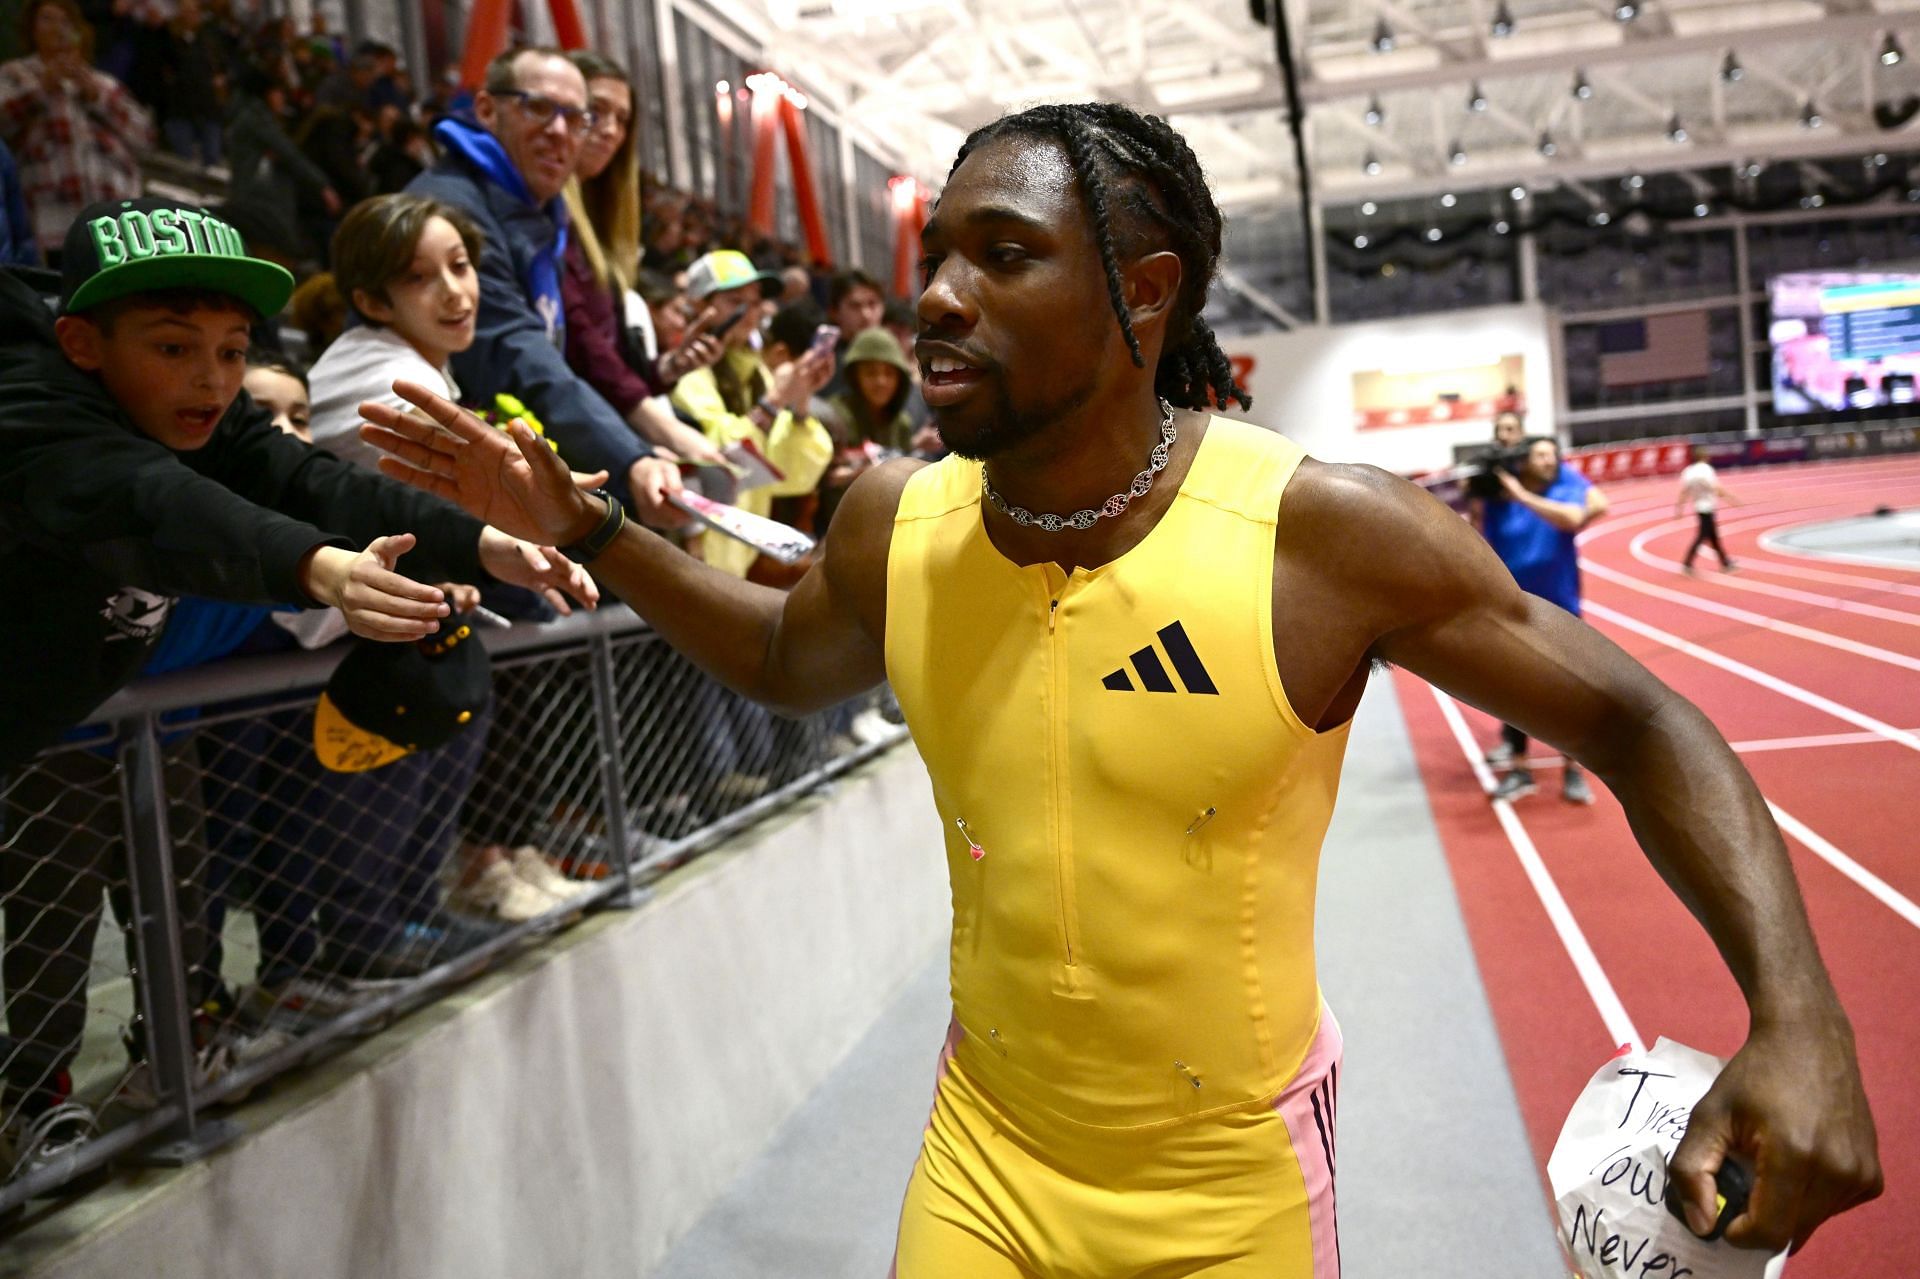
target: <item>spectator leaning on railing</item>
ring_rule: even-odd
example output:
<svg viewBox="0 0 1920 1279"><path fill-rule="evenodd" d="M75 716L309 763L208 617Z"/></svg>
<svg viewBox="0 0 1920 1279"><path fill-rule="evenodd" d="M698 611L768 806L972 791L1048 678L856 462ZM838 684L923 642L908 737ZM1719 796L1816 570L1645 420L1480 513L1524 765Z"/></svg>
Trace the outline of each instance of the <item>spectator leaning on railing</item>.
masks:
<svg viewBox="0 0 1920 1279"><path fill-rule="evenodd" d="M23 40L35 53L0 64L0 137L14 152L35 234L44 255L54 255L80 210L97 201L138 197L142 188L138 156L154 144L151 116L118 81L91 67L92 33L73 0L28 0L21 10Z"/></svg>
<svg viewBox="0 0 1920 1279"><path fill-rule="evenodd" d="M677 469L651 452L607 402L568 367L562 353L565 320L560 286L567 233L564 207L557 198L574 172L581 144L593 122L584 79L563 53L527 48L494 59L475 103L478 125L448 118L433 130L446 154L407 189L461 208L481 226L487 246L482 258L477 341L454 361L454 371L470 395L486 403L503 390L519 397L544 424L567 462L577 471L607 470L610 489L650 522L681 522L665 496L680 485Z"/></svg>

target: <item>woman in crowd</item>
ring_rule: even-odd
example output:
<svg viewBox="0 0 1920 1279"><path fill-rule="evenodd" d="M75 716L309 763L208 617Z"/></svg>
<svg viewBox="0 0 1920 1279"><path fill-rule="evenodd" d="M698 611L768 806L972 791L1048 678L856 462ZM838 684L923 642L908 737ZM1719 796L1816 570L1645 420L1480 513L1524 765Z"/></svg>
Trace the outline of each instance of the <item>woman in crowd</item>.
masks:
<svg viewBox="0 0 1920 1279"><path fill-rule="evenodd" d="M861 472L880 462L909 452L914 428L905 406L912 388L909 366L898 341L887 329L876 327L860 333L849 343L844 356L845 390L825 401L832 412L825 418L835 438L836 454L822 482L815 522L815 534L824 535L840 498Z"/></svg>
<svg viewBox="0 0 1920 1279"><path fill-rule="evenodd" d="M371 198L348 211L333 239L334 283L360 321L330 345L310 371L313 443L350 461L376 469L377 452L358 438L361 402L402 403L391 388L398 379L424 384L458 400L459 391L448 368L450 357L473 343L479 294L480 231L463 212L422 196L395 194ZM511 922L534 918L585 890L558 873L529 842L531 831L523 800L469 803L465 822L470 837L462 847L449 906ZM388 765L382 772L411 767L431 768L448 749ZM477 787L474 794L499 786L527 785L508 770ZM478 725L462 738L481 737ZM462 783L454 798L468 792Z"/></svg>
<svg viewBox="0 0 1920 1279"><path fill-rule="evenodd" d="M0 65L0 138L13 150L37 241L53 266L69 227L80 210L96 201L138 198L142 189L138 155L154 145L152 118L123 85L92 67L92 34L74 0L27 0L21 10L23 43L35 52Z"/></svg>
<svg viewBox="0 0 1920 1279"><path fill-rule="evenodd" d="M688 462L718 463L721 455L702 433L677 420L664 398L683 374L710 365L721 353L719 341L696 330L684 345L675 345L655 359L642 350L632 331L645 307L631 299L640 261L641 216L637 144L632 126L633 91L622 69L594 52L577 51L569 55L586 80L595 126L581 147L576 176L564 191L572 234L567 242L562 283L567 361L645 439Z"/></svg>
<svg viewBox="0 0 1920 1279"><path fill-rule="evenodd" d="M226 86L226 71L221 50L206 30L199 0L179 0L176 12L165 28L162 63L161 127L168 147L178 156L210 166L220 164L222 157L222 93Z"/></svg>

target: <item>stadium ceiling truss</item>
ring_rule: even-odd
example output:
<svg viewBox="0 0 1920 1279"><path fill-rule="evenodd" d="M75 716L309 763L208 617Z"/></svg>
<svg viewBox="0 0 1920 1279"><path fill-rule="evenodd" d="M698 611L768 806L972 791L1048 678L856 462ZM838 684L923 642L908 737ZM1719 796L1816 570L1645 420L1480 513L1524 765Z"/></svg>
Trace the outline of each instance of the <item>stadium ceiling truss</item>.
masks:
<svg viewBox="0 0 1920 1279"><path fill-rule="evenodd" d="M1317 201L1324 205L1417 198L1453 190L1519 185L1568 187L1629 173L1697 173L1760 161L1816 165L1920 147L1912 101L1920 92L1920 0L1286 0L1300 67ZM716 11L755 36L771 64L831 95L847 113L893 139L923 179L938 182L965 131L1009 109L1042 101L1112 98L1169 116L1194 143L1225 206L1275 205L1297 198L1285 103L1271 29L1255 21L1248 0L707 0Z"/></svg>

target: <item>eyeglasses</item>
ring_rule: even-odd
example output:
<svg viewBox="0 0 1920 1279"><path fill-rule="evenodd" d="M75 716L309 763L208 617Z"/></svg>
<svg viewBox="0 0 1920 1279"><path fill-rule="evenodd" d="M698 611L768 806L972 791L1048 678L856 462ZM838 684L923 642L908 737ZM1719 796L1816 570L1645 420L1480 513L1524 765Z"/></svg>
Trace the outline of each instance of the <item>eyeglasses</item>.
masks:
<svg viewBox="0 0 1920 1279"><path fill-rule="evenodd" d="M516 90L492 92L491 97L515 99L521 111L543 129L557 117L562 120L568 133L576 137L584 135L596 127L600 117L591 109L563 105L544 95Z"/></svg>

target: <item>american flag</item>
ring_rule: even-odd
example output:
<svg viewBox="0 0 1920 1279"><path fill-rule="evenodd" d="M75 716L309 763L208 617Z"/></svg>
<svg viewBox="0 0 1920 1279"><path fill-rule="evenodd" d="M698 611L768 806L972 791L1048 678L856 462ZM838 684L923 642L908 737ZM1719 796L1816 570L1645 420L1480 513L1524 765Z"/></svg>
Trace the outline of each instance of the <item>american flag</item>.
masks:
<svg viewBox="0 0 1920 1279"><path fill-rule="evenodd" d="M1610 388L1706 378L1710 371L1708 312L1703 310L1661 314L1639 319L1606 323L1598 327L1601 384Z"/></svg>

